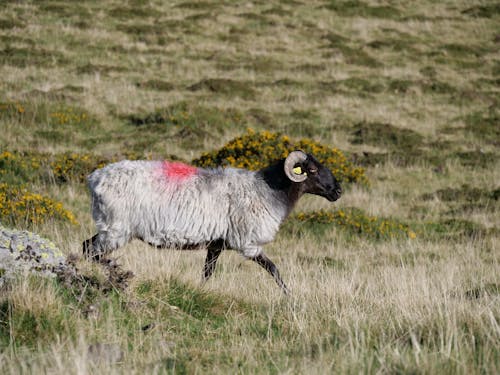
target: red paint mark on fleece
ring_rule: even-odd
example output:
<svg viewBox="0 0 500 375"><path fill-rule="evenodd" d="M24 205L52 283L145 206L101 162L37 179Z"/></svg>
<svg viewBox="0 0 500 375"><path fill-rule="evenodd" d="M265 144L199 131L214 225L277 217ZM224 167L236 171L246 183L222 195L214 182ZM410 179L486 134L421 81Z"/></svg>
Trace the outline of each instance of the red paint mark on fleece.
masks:
<svg viewBox="0 0 500 375"><path fill-rule="evenodd" d="M172 162L164 161L162 164L163 173L168 179L172 180L181 181L186 179L196 174L197 172L197 168L183 163L177 162Z"/></svg>

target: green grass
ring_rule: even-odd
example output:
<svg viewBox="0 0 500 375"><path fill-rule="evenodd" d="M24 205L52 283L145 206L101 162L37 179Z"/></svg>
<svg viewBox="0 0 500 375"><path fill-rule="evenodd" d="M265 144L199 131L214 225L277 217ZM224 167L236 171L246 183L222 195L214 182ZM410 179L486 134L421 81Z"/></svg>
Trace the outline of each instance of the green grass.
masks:
<svg viewBox="0 0 500 375"><path fill-rule="evenodd" d="M255 91L250 83L227 79L211 78L207 78L209 79L204 79L190 86L188 90L195 91L205 90L211 93L218 94L234 96L239 97L243 99L251 99L255 97Z"/></svg>
<svg viewBox="0 0 500 375"><path fill-rule="evenodd" d="M61 305L60 308L56 308L56 303L42 306L35 310L31 309L29 305L24 304L20 301L13 298L5 298L0 305L0 346L4 349L10 347L20 348L25 347L36 348L39 343L44 342L54 342L61 334L74 339L75 329L75 321L72 317L72 309L70 305ZM42 289L54 291L55 284L49 280L33 277L29 277L24 281L16 281L16 284L28 289L33 293L37 293Z"/></svg>
<svg viewBox="0 0 500 375"><path fill-rule="evenodd" d="M31 65L34 66L44 66L48 68L57 66L58 65L68 63L68 62L64 55L58 51L52 51L44 49L17 47L13 47L6 45L1 51L0 64L5 65L16 66L21 68L25 68Z"/></svg>
<svg viewBox="0 0 500 375"><path fill-rule="evenodd" d="M498 102L500 59L498 50L499 6L495 1L411 2L300 0L260 2L222 1L41 1L3 1L0 13L0 180L6 190L17 189L19 202L49 199L74 214L79 224L74 226L54 214L46 220L26 220L26 212L16 205L20 218L4 212L13 200L0 195L0 220L16 227L36 231L55 241L65 254L80 253L81 242L94 234L85 176L96 168L121 159L169 159L213 166L217 164L256 167L280 156L292 144L323 157L345 182L343 197L333 205L320 198L304 197L266 252L276 263L293 294L285 299L267 273L229 251L222 254L214 277L204 285L200 281L205 252L160 251L135 241L113 254L124 271L133 271L133 279L78 259L78 278L47 281L37 277L18 278L0 294L0 373L275 373L413 373L478 374L499 372L500 363L499 254L500 222L498 193L500 177ZM89 347L118 348L122 354L120 362L93 356ZM347 174L354 170L363 183Z"/></svg>
<svg viewBox="0 0 500 375"><path fill-rule="evenodd" d="M369 144L388 148L398 150L412 151L422 145L422 136L414 130L408 129L400 129L390 124L380 123L370 123L362 122L354 125L352 134L351 143L356 144Z"/></svg>

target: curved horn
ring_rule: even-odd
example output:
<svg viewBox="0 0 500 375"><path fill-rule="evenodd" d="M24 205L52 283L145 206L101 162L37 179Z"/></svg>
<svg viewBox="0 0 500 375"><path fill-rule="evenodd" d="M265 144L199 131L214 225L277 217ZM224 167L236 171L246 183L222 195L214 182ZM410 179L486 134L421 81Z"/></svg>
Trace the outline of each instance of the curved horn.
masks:
<svg viewBox="0 0 500 375"><path fill-rule="evenodd" d="M304 171L302 174L296 174L293 169L294 169L295 165L304 161L307 159L307 155L301 151L292 151L285 160L284 169L285 173L290 180L294 182L302 182L307 179L307 175Z"/></svg>

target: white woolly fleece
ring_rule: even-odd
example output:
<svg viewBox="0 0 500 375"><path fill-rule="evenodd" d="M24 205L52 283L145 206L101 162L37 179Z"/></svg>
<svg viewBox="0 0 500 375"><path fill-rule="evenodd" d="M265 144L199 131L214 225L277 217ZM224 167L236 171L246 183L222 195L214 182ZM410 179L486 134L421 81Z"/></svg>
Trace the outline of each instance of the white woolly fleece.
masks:
<svg viewBox="0 0 500 375"><path fill-rule="evenodd" d="M273 240L282 222L289 212L290 204L285 193L273 190L262 180L256 172L233 168L221 169L204 169L191 167L177 163L181 169L186 169L187 173L168 173L169 162L153 161L121 161L95 171L88 178L93 204L93 216L99 232L98 243L102 251L111 251L135 238L139 238L153 245L169 247L183 247L206 244L212 241L224 240L227 247L239 251L244 257L254 257L261 253L263 245Z"/></svg>

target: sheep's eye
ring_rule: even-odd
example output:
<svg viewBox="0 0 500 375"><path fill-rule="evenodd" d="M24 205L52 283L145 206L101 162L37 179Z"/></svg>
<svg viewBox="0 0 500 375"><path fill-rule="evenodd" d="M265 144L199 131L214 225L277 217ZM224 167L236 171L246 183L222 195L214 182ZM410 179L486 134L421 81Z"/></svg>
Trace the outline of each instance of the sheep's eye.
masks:
<svg viewBox="0 0 500 375"><path fill-rule="evenodd" d="M318 171L318 169L316 168L310 168L309 167L308 172L312 174L316 174Z"/></svg>

